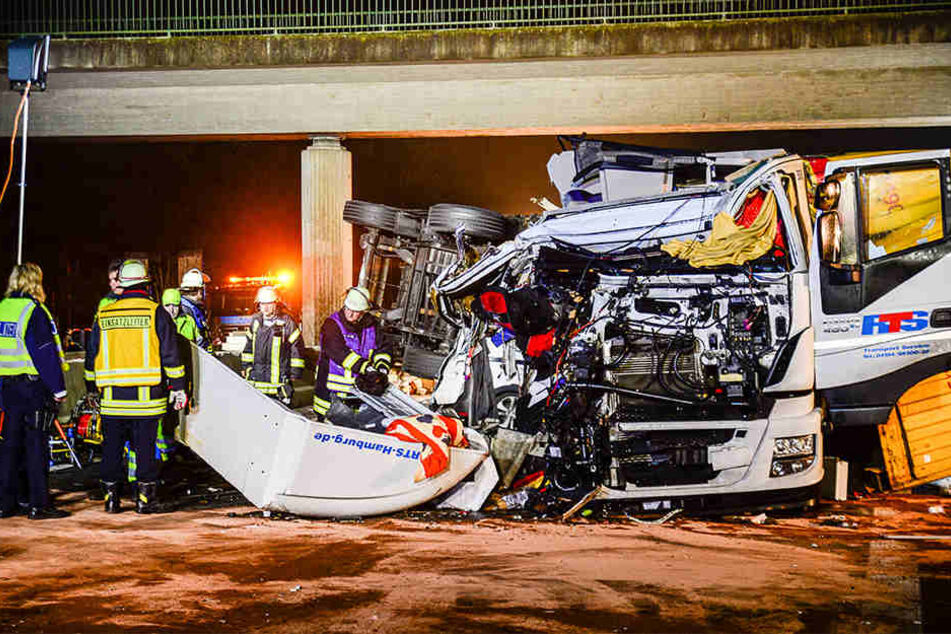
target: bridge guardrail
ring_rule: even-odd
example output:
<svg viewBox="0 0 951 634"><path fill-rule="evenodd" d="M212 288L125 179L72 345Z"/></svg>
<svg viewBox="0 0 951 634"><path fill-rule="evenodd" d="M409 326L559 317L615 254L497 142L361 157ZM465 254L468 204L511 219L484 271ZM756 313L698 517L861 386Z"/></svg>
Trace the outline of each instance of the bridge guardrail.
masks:
<svg viewBox="0 0 951 634"><path fill-rule="evenodd" d="M774 18L865 13L894 13L951 8L951 0L721 0L553 1L510 3L500 0L419 0L411 3L383 0L132 0L6 0L0 15L0 37L9 38L25 35L49 33L58 38L159 37L206 35L346 34L422 30L476 29L558 26L590 26L652 22Z"/></svg>

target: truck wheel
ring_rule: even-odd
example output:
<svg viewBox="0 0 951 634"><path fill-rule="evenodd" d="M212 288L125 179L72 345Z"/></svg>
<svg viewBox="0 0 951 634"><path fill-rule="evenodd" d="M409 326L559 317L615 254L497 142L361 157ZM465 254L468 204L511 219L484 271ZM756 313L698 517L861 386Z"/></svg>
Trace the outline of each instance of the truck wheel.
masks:
<svg viewBox="0 0 951 634"><path fill-rule="evenodd" d="M394 228L394 233L399 236L411 239L418 239L426 218L427 212L423 210L407 210L401 209L397 211L397 216Z"/></svg>
<svg viewBox="0 0 951 634"><path fill-rule="evenodd" d="M499 427L518 431L516 427L516 419L518 404L518 388L502 388L495 391L495 416L499 423Z"/></svg>
<svg viewBox="0 0 951 634"><path fill-rule="evenodd" d="M507 219L499 213L489 210L470 206L451 204L437 204L430 207L428 218L428 226L434 233L453 234L459 225L463 227L467 236L488 241L502 241L511 235L511 225Z"/></svg>
<svg viewBox="0 0 951 634"><path fill-rule="evenodd" d="M403 370L412 375L422 378L435 379L438 375L446 356L432 352L423 348L408 346L404 352L403 363Z"/></svg>
<svg viewBox="0 0 951 634"><path fill-rule="evenodd" d="M344 221L363 227L376 229L390 233L394 233L397 227L399 211L385 205L356 200L350 200L345 203L343 214Z"/></svg>

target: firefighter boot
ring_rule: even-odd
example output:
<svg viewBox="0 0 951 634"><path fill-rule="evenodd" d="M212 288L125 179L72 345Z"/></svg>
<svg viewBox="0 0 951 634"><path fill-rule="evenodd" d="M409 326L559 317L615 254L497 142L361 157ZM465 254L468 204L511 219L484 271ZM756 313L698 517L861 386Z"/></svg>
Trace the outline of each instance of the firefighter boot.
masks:
<svg viewBox="0 0 951 634"><path fill-rule="evenodd" d="M140 481L138 484L138 492L136 506L136 513L143 514L155 513L157 510L157 482L144 482Z"/></svg>
<svg viewBox="0 0 951 634"><path fill-rule="evenodd" d="M116 482L103 482L101 483L103 494L104 504L104 508L107 513L120 513L120 503L119 484Z"/></svg>

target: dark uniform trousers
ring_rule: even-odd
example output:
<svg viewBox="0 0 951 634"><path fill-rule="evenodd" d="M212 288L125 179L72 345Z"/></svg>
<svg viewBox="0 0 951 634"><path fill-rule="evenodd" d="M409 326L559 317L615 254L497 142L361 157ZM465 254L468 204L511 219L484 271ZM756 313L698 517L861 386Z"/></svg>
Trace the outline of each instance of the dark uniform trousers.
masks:
<svg viewBox="0 0 951 634"><path fill-rule="evenodd" d="M32 507L45 508L49 505L47 482L49 470L49 434L38 423L38 413L41 424L44 406L38 393L42 384L36 381L18 377L5 377L2 381L2 397L4 416L0 445L0 509L8 511L16 508L20 479L21 467L25 467L29 502Z"/></svg>
<svg viewBox="0 0 951 634"><path fill-rule="evenodd" d="M136 478L141 482L154 482L158 480L159 472L159 464L155 456L158 424L161 416L144 417L104 416L102 418L104 438L102 450L101 479L105 482L123 482L126 478L126 462L123 455L123 447L127 438L136 456Z"/></svg>

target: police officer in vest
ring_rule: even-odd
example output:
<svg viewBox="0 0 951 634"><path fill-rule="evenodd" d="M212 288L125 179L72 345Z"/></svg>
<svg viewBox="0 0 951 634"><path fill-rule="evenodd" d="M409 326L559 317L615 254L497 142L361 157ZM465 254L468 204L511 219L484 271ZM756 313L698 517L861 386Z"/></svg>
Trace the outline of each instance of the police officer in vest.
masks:
<svg viewBox="0 0 951 634"><path fill-rule="evenodd" d="M0 517L9 517L17 512L17 494L20 466L25 463L29 494L29 519L65 518L69 513L51 507L48 493L49 429L57 412L53 402L63 403L66 397L64 373L67 369L54 320L44 304L45 294L42 285L42 270L34 263L23 263L15 266L10 276L5 298L0 303L0 407L3 411L0 446Z"/></svg>
<svg viewBox="0 0 951 634"><path fill-rule="evenodd" d="M252 385L264 393L290 406L293 393L291 380L301 378L304 367L301 332L295 321L282 310L275 289L269 285L258 289L255 299L259 311L252 316L249 336L241 358L244 375Z"/></svg>
<svg viewBox="0 0 951 634"><path fill-rule="evenodd" d="M383 343L378 328L377 320L368 312L371 306L369 291L362 287L352 287L347 292L343 307L325 319L319 334L320 349L312 409L320 416L326 416L334 396L342 398L351 393L358 377L363 377L365 384L374 384L383 390L387 384L387 375L393 359Z"/></svg>
<svg viewBox="0 0 951 634"><path fill-rule="evenodd" d="M119 300L99 310L93 327L85 362L85 378L88 391L99 390L104 437L101 475L106 511L114 514L120 511L119 485L124 475L123 446L127 436L137 457L138 490L136 511L140 513L154 512L157 490L158 464L155 455L157 427L171 401L176 409L183 409L187 400L184 389L185 373L180 359L175 326L169 314L151 297L148 273L143 261L131 259L123 262L119 272L119 285L124 289Z"/></svg>

